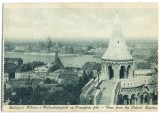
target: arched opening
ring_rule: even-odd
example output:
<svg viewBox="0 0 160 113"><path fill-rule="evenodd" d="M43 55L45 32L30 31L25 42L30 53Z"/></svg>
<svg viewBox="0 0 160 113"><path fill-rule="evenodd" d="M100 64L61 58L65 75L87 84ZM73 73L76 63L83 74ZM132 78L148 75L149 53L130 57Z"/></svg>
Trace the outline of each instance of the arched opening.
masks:
<svg viewBox="0 0 160 113"><path fill-rule="evenodd" d="M157 91L153 90L153 94L152 92L153 98L152 97L153 101L153 104L156 105L158 104L157 101L158 103L157 99L158 101L158 96Z"/></svg>
<svg viewBox="0 0 160 113"><path fill-rule="evenodd" d="M148 93L146 92L144 92L141 97L141 102L143 105L148 103Z"/></svg>
<svg viewBox="0 0 160 113"><path fill-rule="evenodd" d="M109 80L111 80L114 76L114 72L112 68L112 66L108 66L108 68Z"/></svg>
<svg viewBox="0 0 160 113"><path fill-rule="evenodd" d="M124 105L128 105L129 104L128 99L128 95L124 95L123 97L124 101Z"/></svg>
<svg viewBox="0 0 160 113"><path fill-rule="evenodd" d="M118 101L117 105L124 105L124 98L123 94L119 94L118 97Z"/></svg>
<svg viewBox="0 0 160 113"><path fill-rule="evenodd" d="M127 75L126 77L127 79L130 74L131 70L131 66L129 65L127 68Z"/></svg>
<svg viewBox="0 0 160 113"><path fill-rule="evenodd" d="M120 79L123 79L125 75L125 66L121 66L120 73Z"/></svg>

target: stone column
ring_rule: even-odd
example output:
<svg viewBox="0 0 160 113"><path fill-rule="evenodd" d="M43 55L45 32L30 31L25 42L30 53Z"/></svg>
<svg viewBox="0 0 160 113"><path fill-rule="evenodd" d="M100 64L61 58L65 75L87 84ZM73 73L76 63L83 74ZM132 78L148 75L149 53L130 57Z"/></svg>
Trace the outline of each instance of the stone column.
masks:
<svg viewBox="0 0 160 113"><path fill-rule="evenodd" d="M141 104L141 97L139 96L137 96L137 102L136 100L138 106L139 105Z"/></svg>
<svg viewBox="0 0 160 113"><path fill-rule="evenodd" d="M105 70L104 67L104 62L102 62L102 67L101 65L102 71L102 73L105 74L104 71Z"/></svg>
<svg viewBox="0 0 160 113"><path fill-rule="evenodd" d="M109 79L108 66L106 62L105 65L105 70L106 72L105 77L108 81Z"/></svg>
<svg viewBox="0 0 160 113"><path fill-rule="evenodd" d="M130 104L135 105L137 104L136 100L137 102L137 98L135 97L133 97L132 102L132 103Z"/></svg>
<svg viewBox="0 0 160 113"><path fill-rule="evenodd" d="M103 72L105 76L106 74L106 68L105 64L107 63L103 62Z"/></svg>
<svg viewBox="0 0 160 113"><path fill-rule="evenodd" d="M128 78L127 77L127 69L126 66L124 72L126 73L124 75L124 79Z"/></svg>
<svg viewBox="0 0 160 113"><path fill-rule="evenodd" d="M114 72L113 77L114 80L118 80L120 75L119 74L119 70L120 72L119 67L118 65L115 65L111 68L113 68L113 74Z"/></svg>
<svg viewBox="0 0 160 113"><path fill-rule="evenodd" d="M127 105L127 101L128 100L124 99L124 104L122 105Z"/></svg>
<svg viewBox="0 0 160 113"><path fill-rule="evenodd" d="M130 101L132 100L130 99L132 98L128 97L128 105L131 105Z"/></svg>
<svg viewBox="0 0 160 113"><path fill-rule="evenodd" d="M150 96L149 105L152 105L153 103L153 98L151 97Z"/></svg>
<svg viewBox="0 0 160 113"><path fill-rule="evenodd" d="M104 71L105 75L107 75L106 71L107 65L106 67L106 62L104 62Z"/></svg>
<svg viewBox="0 0 160 113"><path fill-rule="evenodd" d="M148 94L148 102L146 102L150 105L152 105L152 103L153 99L152 101L153 97L152 94Z"/></svg>
<svg viewBox="0 0 160 113"><path fill-rule="evenodd" d="M134 105L137 105L137 97L135 95L134 100Z"/></svg>
<svg viewBox="0 0 160 113"><path fill-rule="evenodd" d="M133 78L134 77L133 72L134 68L135 69L133 65L134 64L130 65L130 68L128 72L128 78Z"/></svg>
<svg viewBox="0 0 160 113"><path fill-rule="evenodd" d="M144 106L145 102L145 97L146 96L142 95L142 103Z"/></svg>

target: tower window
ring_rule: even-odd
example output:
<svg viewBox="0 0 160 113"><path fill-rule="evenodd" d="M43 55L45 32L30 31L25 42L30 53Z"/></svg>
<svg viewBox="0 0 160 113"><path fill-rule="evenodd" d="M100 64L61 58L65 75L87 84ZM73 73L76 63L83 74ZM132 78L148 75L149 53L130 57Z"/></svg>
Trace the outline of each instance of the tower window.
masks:
<svg viewBox="0 0 160 113"><path fill-rule="evenodd" d="M119 40L118 43L119 45Z"/></svg>

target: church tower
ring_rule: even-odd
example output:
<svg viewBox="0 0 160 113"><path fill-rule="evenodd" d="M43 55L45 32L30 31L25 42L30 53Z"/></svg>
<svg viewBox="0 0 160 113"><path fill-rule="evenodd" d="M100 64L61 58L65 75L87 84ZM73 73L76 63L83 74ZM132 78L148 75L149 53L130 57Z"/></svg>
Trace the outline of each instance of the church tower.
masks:
<svg viewBox="0 0 160 113"><path fill-rule="evenodd" d="M58 51L59 48L58 41L55 46L55 59L54 64L60 67L61 68L63 68L64 67L58 55L59 49Z"/></svg>
<svg viewBox="0 0 160 113"><path fill-rule="evenodd" d="M48 35L47 44L48 53L50 53L50 48L52 43L50 37Z"/></svg>
<svg viewBox="0 0 160 113"><path fill-rule="evenodd" d="M123 35L123 33L121 27L119 23L119 19L118 12L117 10L116 15L115 22L113 28L112 35L110 39L108 48L104 55L103 55L101 59L102 61L102 79L113 80L123 79L132 78L133 76L133 58L129 53L127 49Z"/></svg>

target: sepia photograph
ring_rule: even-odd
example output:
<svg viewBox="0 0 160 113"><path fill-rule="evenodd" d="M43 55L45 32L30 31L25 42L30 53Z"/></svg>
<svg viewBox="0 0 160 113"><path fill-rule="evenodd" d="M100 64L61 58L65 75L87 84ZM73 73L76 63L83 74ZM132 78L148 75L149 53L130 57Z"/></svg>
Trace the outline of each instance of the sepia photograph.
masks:
<svg viewBox="0 0 160 113"><path fill-rule="evenodd" d="M23 111L30 109L47 111L49 108L52 112L56 109L62 109L67 111L71 111L75 109L82 111L86 109L97 109L97 111L104 111L118 109L126 111L124 106L129 106L129 109L141 111L148 110L158 110L158 3L14 3L3 3L3 11L2 52L2 107L3 111L15 111L13 110ZM42 106L42 108L36 106L38 105ZM70 107L70 105L74 105L75 107ZM115 106L115 108L110 108L111 106ZM91 106L94 108L89 108Z"/></svg>

